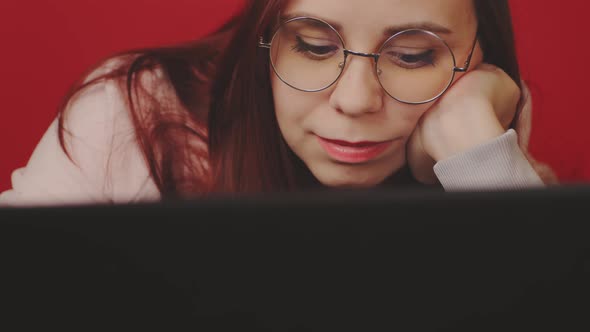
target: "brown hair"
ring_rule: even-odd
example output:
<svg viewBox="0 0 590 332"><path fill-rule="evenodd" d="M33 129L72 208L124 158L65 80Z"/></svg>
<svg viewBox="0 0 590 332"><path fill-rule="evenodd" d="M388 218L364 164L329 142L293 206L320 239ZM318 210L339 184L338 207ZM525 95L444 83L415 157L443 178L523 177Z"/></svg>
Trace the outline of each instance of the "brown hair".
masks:
<svg viewBox="0 0 590 332"><path fill-rule="evenodd" d="M152 177L164 198L220 192L229 193L243 193L281 191L318 187L318 183L300 160L287 146L283 139L276 121L269 77L269 53L257 46L259 36L269 36L285 0L248 0L241 12L218 30L203 39L175 47L158 48L128 51L118 56L128 60L108 73L90 81L76 84L66 96L60 114L60 141L65 150L63 117L66 104L74 95L88 85L107 79L118 79L127 93L127 100L136 130L136 138L143 152ZM508 0L474 0L475 10L479 25L479 39L484 55L484 61L502 68L520 85L520 79ZM162 83L172 86L175 102L156 97L153 89L142 84L141 76L158 69L164 74ZM411 182L410 174L405 167L394 178L406 177Z"/></svg>

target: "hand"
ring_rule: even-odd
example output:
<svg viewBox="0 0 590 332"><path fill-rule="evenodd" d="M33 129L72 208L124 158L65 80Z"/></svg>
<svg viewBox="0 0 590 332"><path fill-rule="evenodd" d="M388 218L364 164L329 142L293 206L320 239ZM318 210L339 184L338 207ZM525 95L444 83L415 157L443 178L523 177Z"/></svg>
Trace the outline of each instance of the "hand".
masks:
<svg viewBox="0 0 590 332"><path fill-rule="evenodd" d="M458 79L454 83L445 94L428 109L421 118L408 142L407 151L407 160L414 177L419 181L426 184L432 184L437 182L433 169L434 163L465 151L501 135L508 129L515 116L521 92L517 84L504 71L497 67L489 64L481 63L475 68Z"/></svg>

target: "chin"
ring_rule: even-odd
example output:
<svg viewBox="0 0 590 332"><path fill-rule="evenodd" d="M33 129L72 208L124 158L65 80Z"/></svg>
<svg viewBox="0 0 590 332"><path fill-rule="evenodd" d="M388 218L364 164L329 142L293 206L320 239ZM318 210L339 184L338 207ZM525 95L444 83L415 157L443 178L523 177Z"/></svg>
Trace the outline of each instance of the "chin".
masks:
<svg viewBox="0 0 590 332"><path fill-rule="evenodd" d="M313 174L319 182L325 186L333 188L352 189L362 189L374 187L381 183L394 172L382 172L367 170L358 170L353 166L334 166L334 167L312 170Z"/></svg>

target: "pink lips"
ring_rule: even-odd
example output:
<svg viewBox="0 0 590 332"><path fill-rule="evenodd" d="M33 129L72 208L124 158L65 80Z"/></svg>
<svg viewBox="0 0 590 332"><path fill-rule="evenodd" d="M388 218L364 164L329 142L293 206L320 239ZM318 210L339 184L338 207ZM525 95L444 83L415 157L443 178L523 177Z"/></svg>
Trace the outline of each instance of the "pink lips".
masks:
<svg viewBox="0 0 590 332"><path fill-rule="evenodd" d="M389 147L394 141L376 142L348 142L344 141L327 139L319 136L317 136L319 143L330 157L338 161L346 163L362 163L367 162L377 157Z"/></svg>

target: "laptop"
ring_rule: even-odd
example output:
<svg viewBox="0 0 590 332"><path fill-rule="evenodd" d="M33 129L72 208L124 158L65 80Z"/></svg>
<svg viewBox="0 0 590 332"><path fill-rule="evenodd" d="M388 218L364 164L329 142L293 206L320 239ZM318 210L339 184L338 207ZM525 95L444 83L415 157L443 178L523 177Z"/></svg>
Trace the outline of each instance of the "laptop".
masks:
<svg viewBox="0 0 590 332"><path fill-rule="evenodd" d="M528 330L590 331L590 187L582 185L522 191L445 193L423 189L338 191L224 196L146 204L111 206L76 206L0 209L0 234L3 289L1 297L4 322L26 330L42 321L45 326L68 330L157 329L169 331L469 331Z"/></svg>

